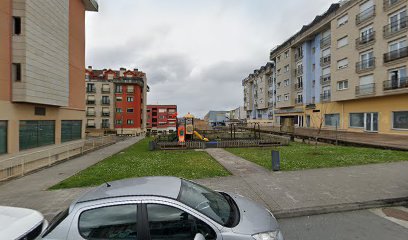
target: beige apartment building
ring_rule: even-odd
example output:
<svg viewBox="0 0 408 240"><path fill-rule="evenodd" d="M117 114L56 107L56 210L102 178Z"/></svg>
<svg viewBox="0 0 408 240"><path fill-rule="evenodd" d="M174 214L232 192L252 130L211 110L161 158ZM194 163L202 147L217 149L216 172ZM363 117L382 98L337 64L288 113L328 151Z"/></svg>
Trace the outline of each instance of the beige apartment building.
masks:
<svg viewBox="0 0 408 240"><path fill-rule="evenodd" d="M323 14L317 17L289 39L271 51L270 60L274 62L276 71L276 107L274 111L277 124L282 124L286 121L293 122L296 126L317 128L322 124L323 128L362 132L384 133L391 134L408 134L408 85L407 76L408 56L407 39L408 25L406 0L349 0L334 4Z"/></svg>
<svg viewBox="0 0 408 240"><path fill-rule="evenodd" d="M85 104L81 96L85 95L83 72L85 61L85 11L98 11L98 3L94 0L60 0L56 1L38 0L0 0L0 7L0 123L0 170L7 164L9 173L15 170L12 163L5 161L11 157L24 154L37 153L24 160L35 161L44 157L39 152L43 150L76 143L80 146L83 142L85 126ZM52 154L58 155L64 153L63 147Z"/></svg>

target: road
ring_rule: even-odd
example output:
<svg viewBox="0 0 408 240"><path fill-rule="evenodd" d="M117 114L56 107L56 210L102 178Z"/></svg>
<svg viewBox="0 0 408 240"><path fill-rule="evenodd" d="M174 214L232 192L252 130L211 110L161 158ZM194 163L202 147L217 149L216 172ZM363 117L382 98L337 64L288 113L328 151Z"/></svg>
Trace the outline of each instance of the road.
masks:
<svg viewBox="0 0 408 240"><path fill-rule="evenodd" d="M350 212L319 215L307 217L302 217L278 220L286 240L352 240L356 239L361 240L408 240L408 208L401 208L388 208L385 212L381 209L366 210Z"/></svg>

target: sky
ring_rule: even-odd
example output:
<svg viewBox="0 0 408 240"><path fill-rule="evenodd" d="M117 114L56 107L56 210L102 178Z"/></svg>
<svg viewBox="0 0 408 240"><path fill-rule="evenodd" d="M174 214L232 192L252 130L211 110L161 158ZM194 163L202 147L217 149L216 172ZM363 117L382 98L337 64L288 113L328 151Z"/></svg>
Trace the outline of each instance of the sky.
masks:
<svg viewBox="0 0 408 240"><path fill-rule="evenodd" d="M318 15L327 10L333 1L327 0L216 0L99 0L99 13L88 12L86 22L86 64L96 69L118 69L122 67L129 69L138 69L146 73L150 92L148 96L148 104L177 104L180 116L190 112L198 117L203 117L209 110L231 110L243 105L243 93L242 80L268 62L270 49L283 42L305 25L309 23Z"/></svg>

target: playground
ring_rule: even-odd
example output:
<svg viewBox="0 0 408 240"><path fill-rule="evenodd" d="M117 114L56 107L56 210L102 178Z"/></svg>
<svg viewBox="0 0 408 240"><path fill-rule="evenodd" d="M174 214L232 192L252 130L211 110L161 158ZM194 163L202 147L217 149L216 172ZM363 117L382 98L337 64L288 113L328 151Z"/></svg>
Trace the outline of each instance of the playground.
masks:
<svg viewBox="0 0 408 240"><path fill-rule="evenodd" d="M253 129L248 129L241 127L237 122L223 128L219 128L216 130L202 130L196 129L194 122L195 116L189 113L177 120L177 131L173 134L162 136L158 136L151 141L149 145L150 150L165 150L188 149L224 148L236 148L259 147L284 146L289 144L290 139L286 137L274 135L266 133L262 133L259 125L254 125Z"/></svg>

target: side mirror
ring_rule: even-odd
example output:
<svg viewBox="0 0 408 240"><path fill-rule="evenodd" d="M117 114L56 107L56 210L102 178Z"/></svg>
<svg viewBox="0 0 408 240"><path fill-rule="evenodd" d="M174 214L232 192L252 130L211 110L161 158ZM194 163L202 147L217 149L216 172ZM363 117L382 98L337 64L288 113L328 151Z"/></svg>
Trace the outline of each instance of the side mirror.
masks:
<svg viewBox="0 0 408 240"><path fill-rule="evenodd" d="M206 240L204 236L200 233L197 233L195 236L194 240Z"/></svg>

